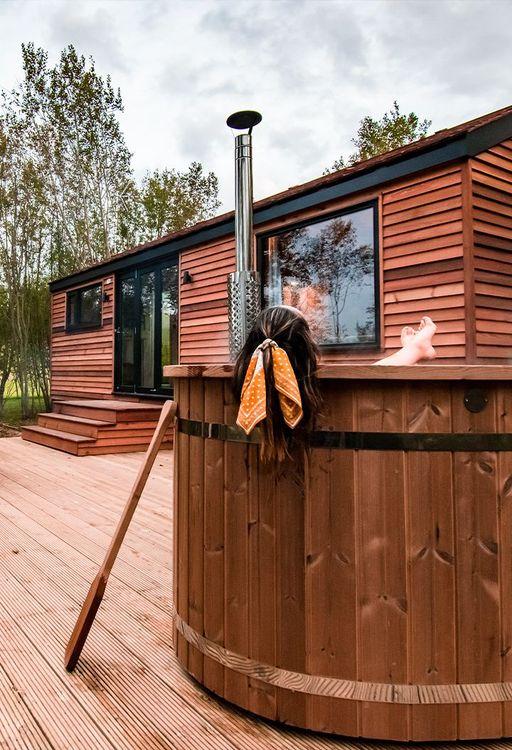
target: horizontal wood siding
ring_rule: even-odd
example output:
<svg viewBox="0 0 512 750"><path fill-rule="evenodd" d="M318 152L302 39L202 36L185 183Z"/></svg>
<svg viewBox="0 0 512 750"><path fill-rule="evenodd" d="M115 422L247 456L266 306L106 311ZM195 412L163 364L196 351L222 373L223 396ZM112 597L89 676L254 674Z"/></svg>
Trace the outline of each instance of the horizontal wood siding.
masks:
<svg viewBox="0 0 512 750"><path fill-rule="evenodd" d="M509 359L512 355L512 138L471 159L471 169L473 202L475 303L476 313L476 350L478 358Z"/></svg>
<svg viewBox="0 0 512 750"><path fill-rule="evenodd" d="M461 166L457 165L423 175L385 188L382 195L382 226L383 312L384 344L387 354L400 348L400 333L404 325L416 326L423 315L431 316L439 327L434 341L439 359L460 359L465 357L465 329L462 198Z"/></svg>
<svg viewBox="0 0 512 750"><path fill-rule="evenodd" d="M381 350L333 350L324 356L324 361L373 361L400 348L400 332L404 325L417 326L422 315L431 315L438 327L435 342L438 359L445 362L458 361L474 357L499 361L508 356L512 326L512 144L511 139L477 156L467 165L450 165L383 186L379 192L372 190L289 215L285 219L258 226L258 234L281 229L299 222L374 200L379 204L379 231ZM187 270L193 279L191 283L180 282L180 364L214 364L228 361L227 275L235 268L235 242L232 236L186 250L180 255L180 279ZM79 334L65 335L65 292L53 296L52 365L52 391L54 395L109 395L112 390L113 352L113 287L111 283L111 301L104 305L102 330Z"/></svg>
<svg viewBox="0 0 512 750"><path fill-rule="evenodd" d="M327 213L363 203L376 197L380 202L380 246L382 350L331 351L324 356L325 361L372 361L400 347L400 331L404 325L416 326L423 314L430 314L437 323L436 346L440 358L457 360L465 357L465 330L463 269L461 171L459 165L390 185L380 194L366 192L343 201L332 202L317 210L294 214L283 221L258 227L259 234ZM201 245L181 254L180 278L187 269L193 278L192 284L181 284L180 364L219 363L229 361L226 275L234 269L235 247L233 237L208 245Z"/></svg>
<svg viewBox="0 0 512 750"><path fill-rule="evenodd" d="M51 367L51 397L72 396L94 397L111 395L113 387L114 327L114 276L108 276L102 280L103 292L108 294L110 300L102 303L102 327L90 331L66 333L66 291L56 293L52 295Z"/></svg>
<svg viewBox="0 0 512 750"><path fill-rule="evenodd" d="M234 238L230 237L206 246L205 245L185 251L180 257L180 280L186 270L192 277L192 283L185 284L180 281L180 363L184 364L199 363L219 363L229 361L227 303L227 275L235 269L235 247Z"/></svg>

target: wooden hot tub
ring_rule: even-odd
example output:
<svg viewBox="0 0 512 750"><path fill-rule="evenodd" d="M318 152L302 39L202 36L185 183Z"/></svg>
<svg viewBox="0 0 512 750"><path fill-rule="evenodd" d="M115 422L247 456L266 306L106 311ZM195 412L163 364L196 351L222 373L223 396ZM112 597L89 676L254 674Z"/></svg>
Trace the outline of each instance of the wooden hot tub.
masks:
<svg viewBox="0 0 512 750"><path fill-rule="evenodd" d="M230 388L230 367L172 367L181 422L177 426L175 506L176 647L179 660L187 671L211 691L261 716L316 730L370 738L423 740L512 736L512 368L503 366L421 366L405 368L334 365L321 368L325 408L312 435L309 458L285 465L276 476L258 460L258 446L240 440Z"/></svg>

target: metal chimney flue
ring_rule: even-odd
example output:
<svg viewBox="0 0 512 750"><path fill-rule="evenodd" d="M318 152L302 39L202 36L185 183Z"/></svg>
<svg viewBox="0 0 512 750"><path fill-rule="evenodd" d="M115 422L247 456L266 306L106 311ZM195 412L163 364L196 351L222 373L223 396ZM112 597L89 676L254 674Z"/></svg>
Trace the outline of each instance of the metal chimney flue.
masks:
<svg viewBox="0 0 512 750"><path fill-rule="evenodd" d="M228 275L229 350L231 359L234 360L245 343L249 332L260 310L261 289L259 274L253 266L252 238L253 234L253 189L252 166L252 128L263 119L259 113L252 111L235 112L226 121L230 128L249 131L237 135L235 139L235 230L236 252L236 271Z"/></svg>

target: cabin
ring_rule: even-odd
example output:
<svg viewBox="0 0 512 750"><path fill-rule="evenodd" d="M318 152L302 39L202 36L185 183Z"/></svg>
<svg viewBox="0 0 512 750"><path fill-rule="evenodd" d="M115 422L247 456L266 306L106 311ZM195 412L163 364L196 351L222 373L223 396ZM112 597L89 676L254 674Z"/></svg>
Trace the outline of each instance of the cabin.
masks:
<svg viewBox="0 0 512 750"><path fill-rule="evenodd" d="M512 351L512 106L437 133L398 149L278 193L254 203L254 263L262 278L262 304L285 302L303 309L321 346L323 362L369 363L398 349L403 325L417 325L422 315L430 315L439 327L435 339L438 364L508 364ZM172 395L173 385L162 369L168 364L220 364L228 362L227 274L235 269L234 212L230 212L136 247L51 284L51 414L39 415L38 425L24 429L24 438L79 454L143 450L148 442L163 399Z"/></svg>

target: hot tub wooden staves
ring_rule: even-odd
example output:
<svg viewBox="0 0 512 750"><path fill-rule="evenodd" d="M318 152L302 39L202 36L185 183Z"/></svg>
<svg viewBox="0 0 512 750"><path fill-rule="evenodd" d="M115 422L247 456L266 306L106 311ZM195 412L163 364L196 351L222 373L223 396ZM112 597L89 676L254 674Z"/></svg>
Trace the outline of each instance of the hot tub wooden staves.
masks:
<svg viewBox="0 0 512 750"><path fill-rule="evenodd" d="M322 369L325 409L310 439L309 455L299 455L275 471L260 463L257 444L242 441L234 426L236 413L231 394L229 367L173 367L180 418L176 442L175 501L176 641L178 658L185 669L210 690L248 710L285 723L321 731L370 738L409 740L483 739L512 736L512 367L430 365L410 368L333 365Z"/></svg>

